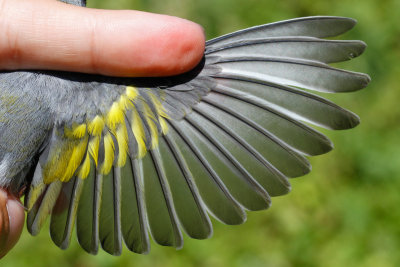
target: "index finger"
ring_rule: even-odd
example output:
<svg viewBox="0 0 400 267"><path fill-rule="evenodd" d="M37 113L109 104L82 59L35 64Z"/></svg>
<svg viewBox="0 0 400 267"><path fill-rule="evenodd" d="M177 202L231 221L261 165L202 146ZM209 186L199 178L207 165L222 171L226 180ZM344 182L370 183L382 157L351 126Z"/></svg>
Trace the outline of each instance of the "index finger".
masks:
<svg viewBox="0 0 400 267"><path fill-rule="evenodd" d="M0 39L0 69L6 70L23 69L46 69L72 71L117 76L165 76L178 74L192 69L201 59L203 55L205 42L203 31L199 25L183 19L169 16L129 10L102 10L78 7L56 1L44 0L33 1L29 0L0 0L1 12L3 18L0 22L0 32L4 32L6 37Z"/></svg>

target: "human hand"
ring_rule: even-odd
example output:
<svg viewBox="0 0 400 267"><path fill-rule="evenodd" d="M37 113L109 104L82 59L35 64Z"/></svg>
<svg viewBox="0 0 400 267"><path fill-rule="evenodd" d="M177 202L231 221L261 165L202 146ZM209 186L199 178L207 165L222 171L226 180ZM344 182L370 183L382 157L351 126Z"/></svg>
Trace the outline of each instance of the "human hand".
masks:
<svg viewBox="0 0 400 267"><path fill-rule="evenodd" d="M203 56L205 41L203 32L200 26L191 22L179 18L136 11L112 11L91 9L73 6L54 0L0 0L0 32L2 36L0 40L0 70L32 69L61 70L117 76L165 76L177 74L190 70L200 61ZM24 223L24 209L17 197L13 196L5 189L0 189L0 259L17 243Z"/></svg>
<svg viewBox="0 0 400 267"><path fill-rule="evenodd" d="M0 32L3 36L0 40L0 69L4 70L27 69L50 69L102 74L113 76L164 76L177 74L190 70L199 62L203 55L205 43L204 35L201 27L195 23L179 18L136 11L126 10L113 11L83 8L67 4L54 0L0 0Z"/></svg>

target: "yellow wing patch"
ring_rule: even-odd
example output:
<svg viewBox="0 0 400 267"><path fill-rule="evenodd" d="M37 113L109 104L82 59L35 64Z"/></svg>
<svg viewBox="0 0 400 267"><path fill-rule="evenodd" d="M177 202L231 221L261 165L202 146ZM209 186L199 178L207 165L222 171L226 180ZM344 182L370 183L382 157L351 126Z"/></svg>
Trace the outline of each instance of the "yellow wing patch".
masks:
<svg viewBox="0 0 400 267"><path fill-rule="evenodd" d="M133 157L141 158L146 155L147 149L153 149L158 146L159 130L165 134L168 130L166 120L167 116L160 100L156 95L152 94L150 90L146 92L150 99L151 103L148 103L141 97L138 89L130 85L126 89L125 94L121 95L118 101L114 102L106 114L97 115L92 120L82 124L74 124L70 127L65 127L59 142L51 145L48 159L43 169L43 175L44 183L47 184L58 180L65 182L76 176L84 180L89 175L91 166L91 160L102 174L106 174L110 172L113 165L120 167L125 165L129 151L128 144L129 142L128 131L131 131L137 144L136 151L136 155L129 155ZM146 124L150 135L146 137L145 130ZM102 159L99 159L99 154L103 155ZM146 142L150 147L146 148ZM138 105L140 105L140 110L137 109ZM103 149L100 154L100 147Z"/></svg>
<svg viewBox="0 0 400 267"><path fill-rule="evenodd" d="M109 173L112 167L114 161L115 149L113 140L110 132L107 132L104 137L104 160L100 169L100 170L102 174L106 174Z"/></svg>
<svg viewBox="0 0 400 267"><path fill-rule="evenodd" d="M101 116L97 115L93 120L88 123L88 133L91 135L96 136L100 136L103 129L105 125L104 120Z"/></svg>

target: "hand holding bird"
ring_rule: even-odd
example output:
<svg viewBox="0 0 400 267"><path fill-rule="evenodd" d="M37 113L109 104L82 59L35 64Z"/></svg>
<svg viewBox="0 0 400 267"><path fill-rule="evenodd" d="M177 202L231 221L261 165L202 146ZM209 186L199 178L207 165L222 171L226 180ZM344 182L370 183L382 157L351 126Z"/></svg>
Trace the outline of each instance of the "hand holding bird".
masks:
<svg viewBox="0 0 400 267"><path fill-rule="evenodd" d="M89 73L106 74L118 76L125 75L140 76L164 76L191 70L203 56L204 46L204 35L200 26L186 20L174 17L136 11L116 11L96 10L74 6L51 0L0 0L0 11L1 15L0 30L3 36L0 40L0 70L7 71L19 69L69 70ZM21 233L25 218L25 211L18 197L12 195L6 189L0 188L0 258L4 256L16 243ZM82 18L87 18L82 28ZM122 41L119 36L127 37ZM172 51L166 54L162 51Z"/></svg>

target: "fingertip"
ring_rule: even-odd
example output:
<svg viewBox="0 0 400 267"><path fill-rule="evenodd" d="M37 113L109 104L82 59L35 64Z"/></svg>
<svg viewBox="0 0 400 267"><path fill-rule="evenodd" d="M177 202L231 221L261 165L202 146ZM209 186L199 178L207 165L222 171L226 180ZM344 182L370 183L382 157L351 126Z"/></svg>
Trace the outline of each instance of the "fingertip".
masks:
<svg viewBox="0 0 400 267"><path fill-rule="evenodd" d="M136 76L147 77L168 76L175 75L186 72L194 68L200 61L204 55L205 43L205 39L204 32L201 26L193 22L180 18L171 16L135 11L123 11L119 17L120 20L118 28L114 28L112 34L109 30L103 31L98 31L98 40L107 40L107 37L114 35L115 39L110 37L111 42L104 42L100 41L96 43L101 44L102 48L108 50L109 54L96 54L98 66L109 67L101 74L120 76ZM98 21L102 21L106 17L102 14L95 14L100 16ZM119 42L114 42L117 38Z"/></svg>
<svg viewBox="0 0 400 267"><path fill-rule="evenodd" d="M158 55L153 59L154 64L154 72L149 72L150 76L164 76L175 75L189 71L195 67L200 61L204 55L205 43L204 29L199 25L190 21L173 17L170 22L160 34L160 36L156 36L155 38L163 41L159 42L158 41L159 49L152 48L153 52L158 50Z"/></svg>
<svg viewBox="0 0 400 267"><path fill-rule="evenodd" d="M194 68L200 61L204 57L205 44L205 40L204 29L199 25L193 22L187 21L187 25L183 30L182 38L180 39L181 45L181 50L177 52L181 55L182 59L177 63L180 63L179 67L176 71L180 73L188 71Z"/></svg>
<svg viewBox="0 0 400 267"><path fill-rule="evenodd" d="M9 215L10 223L10 244L12 248L18 240L22 232L24 224L25 216L25 210L19 199L16 198L12 196L8 199L7 203L7 207Z"/></svg>
<svg viewBox="0 0 400 267"><path fill-rule="evenodd" d="M19 199L11 195L4 189L0 189L0 228L0 258L4 257L15 245L19 239L22 232L25 217L24 208L20 202Z"/></svg>

